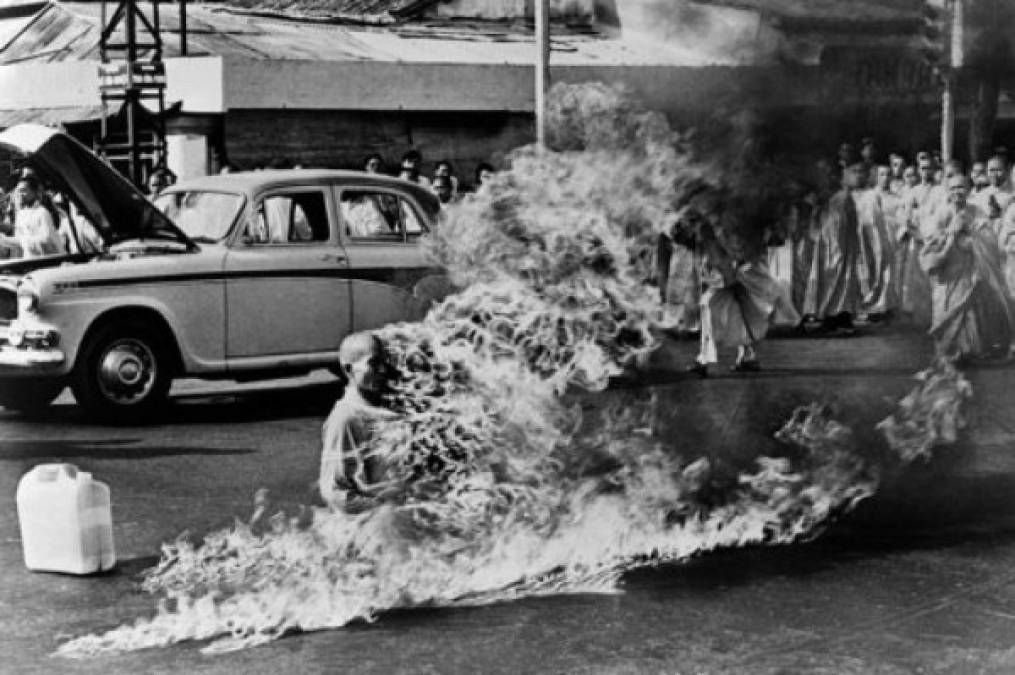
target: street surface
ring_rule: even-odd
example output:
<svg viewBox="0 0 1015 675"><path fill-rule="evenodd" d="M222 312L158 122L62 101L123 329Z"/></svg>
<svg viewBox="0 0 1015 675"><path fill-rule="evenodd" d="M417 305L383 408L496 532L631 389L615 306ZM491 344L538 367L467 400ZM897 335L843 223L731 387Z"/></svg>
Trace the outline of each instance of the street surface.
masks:
<svg viewBox="0 0 1015 675"><path fill-rule="evenodd" d="M156 562L160 545L187 530L197 536L251 514L255 490L266 486L280 507L314 500L320 425L338 391L332 378L323 375L267 387L186 382L175 390L176 405L157 426L112 428L88 424L65 393L49 416L35 421L0 412L0 673L561 673L1012 673L1015 664L1015 368L970 369L975 395L964 440L902 473L885 477L880 493L814 541L786 547L725 551L628 576L622 594L551 597L477 608L400 611L381 616L376 623L288 637L268 646L220 656L204 656L194 643L80 662L52 658L53 649L70 637L111 628L152 612L153 599L137 590L138 573ZM795 407L819 399L833 403L837 419L855 428L862 443L879 443L872 427L912 385L911 375L929 362L930 343L918 334L894 333L842 339L782 338L763 345L763 373L738 377L719 369L706 381L682 373L697 345L669 340L641 373L624 378L609 392L584 402L587 408L656 392L656 404L669 420L662 432L684 451L748 460L772 447L771 435ZM118 568L92 578L29 573L22 563L14 497L18 478L36 463L71 461L111 486Z"/></svg>

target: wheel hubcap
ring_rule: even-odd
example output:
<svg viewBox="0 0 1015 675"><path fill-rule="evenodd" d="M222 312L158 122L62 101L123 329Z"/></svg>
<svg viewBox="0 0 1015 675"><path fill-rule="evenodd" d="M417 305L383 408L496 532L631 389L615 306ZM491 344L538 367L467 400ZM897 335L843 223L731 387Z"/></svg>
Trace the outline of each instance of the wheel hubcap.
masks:
<svg viewBox="0 0 1015 675"><path fill-rule="evenodd" d="M110 345L103 355L99 362L98 382L100 390L107 399L126 404L136 403L146 397L154 385L156 373L156 362L151 349L144 343L135 339L122 339Z"/></svg>

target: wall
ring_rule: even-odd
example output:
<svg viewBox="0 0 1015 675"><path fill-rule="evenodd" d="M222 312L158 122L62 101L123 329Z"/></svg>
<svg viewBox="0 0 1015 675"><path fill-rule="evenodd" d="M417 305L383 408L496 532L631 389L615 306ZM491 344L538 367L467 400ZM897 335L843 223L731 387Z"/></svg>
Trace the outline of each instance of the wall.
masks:
<svg viewBox="0 0 1015 675"><path fill-rule="evenodd" d="M532 73L529 67L498 64L435 64L365 61L315 61L247 59L226 59L224 76L224 105L226 109L288 108L338 110L478 110L531 111Z"/></svg>
<svg viewBox="0 0 1015 675"><path fill-rule="evenodd" d="M424 173L432 172L434 161L445 158L452 160L462 184L470 184L476 164L483 161L502 162L505 151L532 141L534 135L532 114L516 113L283 110L231 110L224 117L225 158L241 170L269 164L278 157L306 167L360 168L366 155L376 151L384 157L391 171L395 170L403 152L411 147L419 148L424 157Z"/></svg>
<svg viewBox="0 0 1015 675"><path fill-rule="evenodd" d="M0 109L45 108L96 105L100 104L98 62L86 61L64 61L66 62L0 65Z"/></svg>

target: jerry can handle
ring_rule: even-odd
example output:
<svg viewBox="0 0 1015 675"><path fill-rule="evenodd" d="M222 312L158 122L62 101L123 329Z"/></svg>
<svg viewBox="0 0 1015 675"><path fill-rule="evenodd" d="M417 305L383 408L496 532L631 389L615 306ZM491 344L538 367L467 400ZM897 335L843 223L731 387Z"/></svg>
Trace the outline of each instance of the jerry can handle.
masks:
<svg viewBox="0 0 1015 675"><path fill-rule="evenodd" d="M78 470L75 465L67 463L44 464L35 467L40 482L53 482L64 476L72 480L77 479Z"/></svg>

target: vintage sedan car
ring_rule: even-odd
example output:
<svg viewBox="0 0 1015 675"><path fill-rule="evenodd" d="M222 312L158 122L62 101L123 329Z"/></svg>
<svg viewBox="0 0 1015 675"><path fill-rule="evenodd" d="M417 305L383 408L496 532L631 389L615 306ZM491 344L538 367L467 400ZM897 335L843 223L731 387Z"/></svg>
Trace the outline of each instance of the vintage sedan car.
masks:
<svg viewBox="0 0 1015 675"><path fill-rule="evenodd" d="M19 153L75 206L67 220L92 228L102 240L101 250L30 259L0 260L0 406L27 411L46 407L68 383L80 405L103 419L129 421L156 410L165 399L174 377L246 380L297 374L337 366L339 342L350 332L422 317L439 288L446 288L441 271L426 260L421 240L435 225L440 207L432 193L410 182L374 174L328 170L287 170L228 174L181 181L152 202L88 150L60 131L24 124L0 133L0 146Z"/></svg>

